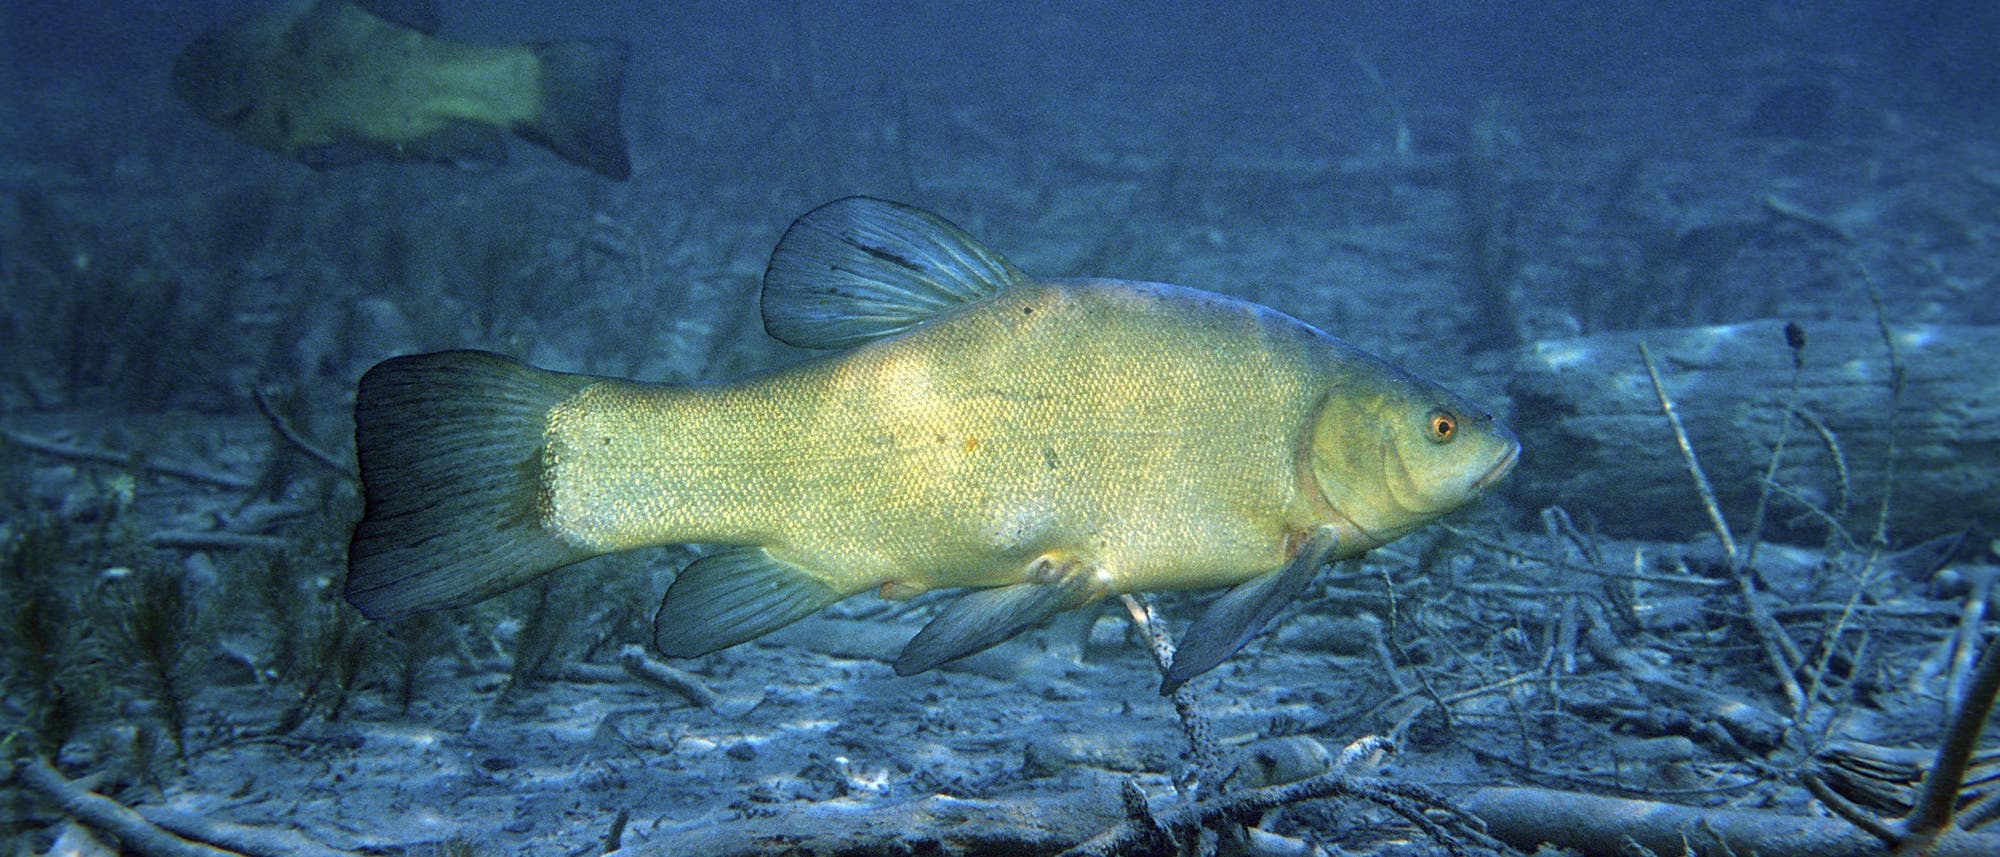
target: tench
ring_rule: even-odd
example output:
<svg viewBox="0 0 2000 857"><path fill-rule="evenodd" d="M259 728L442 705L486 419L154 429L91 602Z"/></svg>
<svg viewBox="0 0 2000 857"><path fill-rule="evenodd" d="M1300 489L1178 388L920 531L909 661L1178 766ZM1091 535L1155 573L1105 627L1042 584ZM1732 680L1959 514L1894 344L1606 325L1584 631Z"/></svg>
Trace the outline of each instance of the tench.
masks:
<svg viewBox="0 0 2000 857"><path fill-rule="evenodd" d="M438 39L435 0L284 0L266 10L204 32L180 52L171 69L172 88L197 114L247 142L322 168L379 159L425 161L479 168L505 161L507 130L594 171L621 181L631 173L618 111L629 48L617 41L556 41L525 45L486 46Z"/></svg>
<svg viewBox="0 0 2000 857"><path fill-rule="evenodd" d="M900 600L932 589L971 588L916 635L893 666L907 676L989 647L1058 613L1115 593L1234 586L1187 632L1163 692L1224 660L1298 593L1324 563L1379 547L1465 504L1512 469L1520 447L1507 428L1463 399L1270 308L1190 288L1122 280L1033 280L937 215L882 200L850 196L799 217L776 246L762 286L763 325L782 342L838 352L729 384L678 386L544 371L489 352L455 351L388 359L364 375L355 412L366 510L353 535L345 597L365 615L381 619L476 601L588 557L648 546L688 543L728 546L693 562L673 580L655 617L653 645L667 656L694 657L752 639L864 590Z"/></svg>

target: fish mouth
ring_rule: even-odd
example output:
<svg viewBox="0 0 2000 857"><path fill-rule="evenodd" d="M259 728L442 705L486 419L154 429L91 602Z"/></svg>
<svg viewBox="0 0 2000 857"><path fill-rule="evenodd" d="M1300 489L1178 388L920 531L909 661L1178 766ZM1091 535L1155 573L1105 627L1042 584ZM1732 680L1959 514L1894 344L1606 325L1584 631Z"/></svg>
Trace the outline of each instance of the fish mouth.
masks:
<svg viewBox="0 0 2000 857"><path fill-rule="evenodd" d="M1510 444L1506 454L1484 474L1475 481L1473 487L1476 492L1482 492L1508 474L1517 462L1521 451L1521 447L1518 441Z"/></svg>

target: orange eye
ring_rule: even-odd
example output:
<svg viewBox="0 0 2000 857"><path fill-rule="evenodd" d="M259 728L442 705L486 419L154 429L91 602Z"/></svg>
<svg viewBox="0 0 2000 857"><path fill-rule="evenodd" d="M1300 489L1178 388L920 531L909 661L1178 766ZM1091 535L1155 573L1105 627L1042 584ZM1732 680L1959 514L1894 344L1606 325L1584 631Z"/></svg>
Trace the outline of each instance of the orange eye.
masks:
<svg viewBox="0 0 2000 857"><path fill-rule="evenodd" d="M1432 442L1441 444L1450 442L1455 439L1458 429L1457 419L1449 413L1441 410L1434 410L1428 416L1428 426Z"/></svg>

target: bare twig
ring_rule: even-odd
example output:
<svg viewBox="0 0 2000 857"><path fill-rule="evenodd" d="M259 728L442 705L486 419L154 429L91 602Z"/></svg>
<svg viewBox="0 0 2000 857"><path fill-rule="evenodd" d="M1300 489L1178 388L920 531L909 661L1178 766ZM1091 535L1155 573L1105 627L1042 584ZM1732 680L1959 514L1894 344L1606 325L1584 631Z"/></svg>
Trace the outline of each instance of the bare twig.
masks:
<svg viewBox="0 0 2000 857"><path fill-rule="evenodd" d="M1663 414L1667 417L1688 470L1723 547L1751 626L1755 630L1776 678L1785 691L1794 714L1805 712L1808 698L1796 680L1795 671L1804 660L1803 654L1757 596L1750 576L1745 570L1742 557L1716 501L1712 486L1702 470L1672 400L1666 392L1649 349L1642 341L1639 348Z"/></svg>
<svg viewBox="0 0 2000 857"><path fill-rule="evenodd" d="M288 828L281 829L237 824L187 812L176 811L164 807L144 806L136 809L147 821L187 839L207 843L252 857L352 857L354 852L340 850L311 840L297 830Z"/></svg>
<svg viewBox="0 0 2000 857"><path fill-rule="evenodd" d="M1956 804L1958 792L1986 721L1993 708L1996 693L2000 693L2000 644L1989 640L1963 701L1955 710L1944 741L1939 748L1935 762L1925 778L1922 793L1904 826L1905 835L1928 844L1949 827Z"/></svg>
<svg viewBox="0 0 2000 857"><path fill-rule="evenodd" d="M1827 809L1856 827L1880 840L1886 845L1893 845L1901 838L1895 829L1863 808L1850 801L1831 788L1818 774L1808 771L1801 778L1804 785Z"/></svg>
<svg viewBox="0 0 2000 857"><path fill-rule="evenodd" d="M718 699L717 695L693 675L663 663L649 656L641 646L631 645L621 650L618 657L619 665L631 676L667 689L704 708L714 708Z"/></svg>
<svg viewBox="0 0 2000 857"><path fill-rule="evenodd" d="M297 432L287 419L276 411L261 388L252 388L253 398L259 410L279 436L296 449L321 466L350 481L357 479L353 468L310 442Z"/></svg>
<svg viewBox="0 0 2000 857"><path fill-rule="evenodd" d="M1265 811L1304 802L1336 797L1359 798L1391 810L1425 832L1453 854L1465 854L1464 841L1496 850L1504 845L1486 834L1478 819L1450 805L1445 799L1418 785L1384 778L1351 776L1339 769L1287 784L1244 790L1190 804L1165 814L1139 819L1129 819L1062 853L1067 857L1100 857L1158 852L1147 849L1148 843L1157 843L1160 832L1184 841L1201 830L1260 816ZM1448 822L1442 823L1429 815L1429 811L1445 812Z"/></svg>
<svg viewBox="0 0 2000 857"><path fill-rule="evenodd" d="M7 443L35 452L57 458L106 464L127 468L138 468L147 472L227 489L241 490L253 487L253 481L231 474L151 461L130 454L85 447L74 446L10 431L0 430L0 438Z"/></svg>
<svg viewBox="0 0 2000 857"><path fill-rule="evenodd" d="M1590 621L1583 638L1587 648L1599 661L1617 668L1635 682L1685 707L1689 713L1713 720L1723 726L1728 736L1746 746L1762 750L1778 746L1790 723L1751 701L1730 696L1693 684L1658 667L1620 642L1612 630L1602 607L1593 602L1585 602L1584 606Z"/></svg>
<svg viewBox="0 0 2000 857"><path fill-rule="evenodd" d="M1704 507L1730 561L1734 564L1738 555L1738 548L1718 504L1711 484L1703 472L1687 436L1678 412L1665 390L1649 348L1642 341L1638 346L1661 408L1669 423L1690 474L1694 481Z"/></svg>

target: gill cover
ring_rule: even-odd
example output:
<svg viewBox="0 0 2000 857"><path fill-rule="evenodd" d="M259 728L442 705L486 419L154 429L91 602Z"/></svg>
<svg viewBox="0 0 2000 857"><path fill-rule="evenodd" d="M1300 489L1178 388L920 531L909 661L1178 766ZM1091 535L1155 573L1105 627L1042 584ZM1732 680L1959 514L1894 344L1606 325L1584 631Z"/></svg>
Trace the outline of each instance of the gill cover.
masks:
<svg viewBox="0 0 2000 857"><path fill-rule="evenodd" d="M1315 417L1310 457L1313 474L1327 500L1356 530L1354 541L1343 545L1343 552L1368 550L1393 540L1466 503L1510 470L1519 454L1518 440L1492 416L1435 384L1393 370L1374 382L1357 378L1331 395Z"/></svg>

